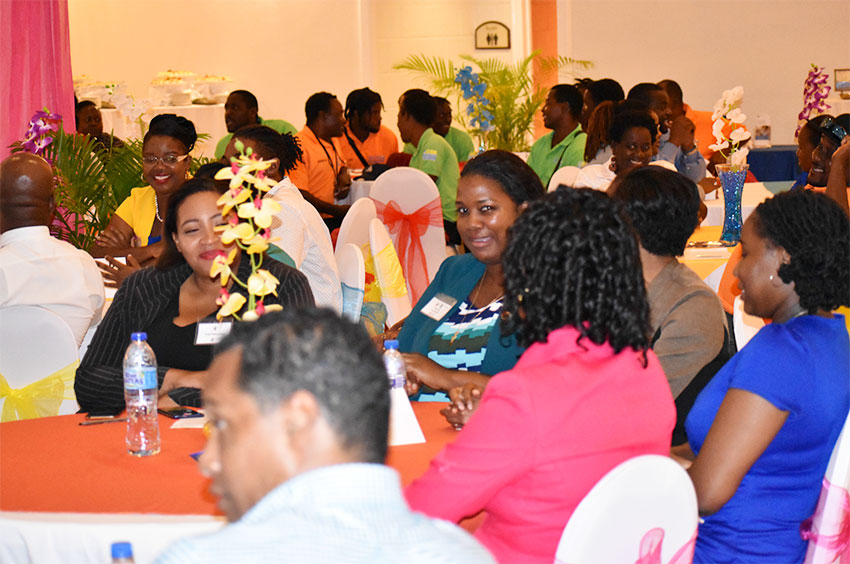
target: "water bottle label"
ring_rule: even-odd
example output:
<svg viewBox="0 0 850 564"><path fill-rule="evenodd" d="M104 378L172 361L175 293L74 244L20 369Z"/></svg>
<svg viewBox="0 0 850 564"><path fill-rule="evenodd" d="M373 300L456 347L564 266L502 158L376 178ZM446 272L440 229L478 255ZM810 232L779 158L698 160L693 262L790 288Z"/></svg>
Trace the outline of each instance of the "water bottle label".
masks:
<svg viewBox="0 0 850 564"><path fill-rule="evenodd" d="M155 389L158 387L157 372L155 367L140 367L124 370L124 385L125 389L134 390L142 390Z"/></svg>

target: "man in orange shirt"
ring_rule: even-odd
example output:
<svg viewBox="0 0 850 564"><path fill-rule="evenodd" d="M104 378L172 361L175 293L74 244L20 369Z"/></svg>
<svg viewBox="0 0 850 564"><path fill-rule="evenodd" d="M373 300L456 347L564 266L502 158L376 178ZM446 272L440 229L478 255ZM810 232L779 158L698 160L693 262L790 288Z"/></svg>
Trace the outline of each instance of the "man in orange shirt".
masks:
<svg viewBox="0 0 850 564"><path fill-rule="evenodd" d="M329 231L338 228L350 205L335 205L333 200L344 198L348 193L351 181L336 138L341 137L345 123L342 106L335 96L326 92L320 92L310 96L305 104L306 126L296 134L303 152L302 160L289 174L289 178L301 192L305 199L321 213Z"/></svg>
<svg viewBox="0 0 850 564"><path fill-rule="evenodd" d="M367 87L350 92L346 100L345 115L347 123L342 136L334 140L341 148L342 157L349 169L365 169L374 164L385 164L390 154L398 152L398 141L394 133L386 127L381 125L381 113L383 109L383 103L380 95Z"/></svg>

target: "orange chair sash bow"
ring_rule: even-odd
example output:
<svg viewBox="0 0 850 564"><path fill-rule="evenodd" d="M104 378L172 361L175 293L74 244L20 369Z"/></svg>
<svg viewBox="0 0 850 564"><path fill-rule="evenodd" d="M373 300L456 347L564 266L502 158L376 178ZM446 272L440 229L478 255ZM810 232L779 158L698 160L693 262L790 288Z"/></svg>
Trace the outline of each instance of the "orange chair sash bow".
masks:
<svg viewBox="0 0 850 564"><path fill-rule="evenodd" d="M436 198L430 202L409 214L404 214L395 200L389 200L386 204L374 200L378 216L386 226L395 239L399 260L411 290L411 299L415 303L427 287L429 282L426 260L421 238L430 226L442 226L442 211L440 199Z"/></svg>

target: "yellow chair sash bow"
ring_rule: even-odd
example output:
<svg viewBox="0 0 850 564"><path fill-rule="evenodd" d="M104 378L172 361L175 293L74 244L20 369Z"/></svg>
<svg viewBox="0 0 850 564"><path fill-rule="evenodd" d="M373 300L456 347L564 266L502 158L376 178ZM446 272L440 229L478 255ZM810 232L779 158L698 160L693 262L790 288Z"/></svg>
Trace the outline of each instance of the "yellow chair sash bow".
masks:
<svg viewBox="0 0 850 564"><path fill-rule="evenodd" d="M392 244L388 244L382 250L378 252L374 259L376 268L380 274L378 278L384 281L380 286L382 295L392 298L401 297L407 295L407 289L405 280L401 265L398 259L395 249Z"/></svg>
<svg viewBox="0 0 850 564"><path fill-rule="evenodd" d="M75 399L73 388L73 383L79 359L52 374L40 380L18 389L12 389L4 376L0 373L0 398L5 398L0 418L2 422L12 421L57 415L62 402L67 399Z"/></svg>

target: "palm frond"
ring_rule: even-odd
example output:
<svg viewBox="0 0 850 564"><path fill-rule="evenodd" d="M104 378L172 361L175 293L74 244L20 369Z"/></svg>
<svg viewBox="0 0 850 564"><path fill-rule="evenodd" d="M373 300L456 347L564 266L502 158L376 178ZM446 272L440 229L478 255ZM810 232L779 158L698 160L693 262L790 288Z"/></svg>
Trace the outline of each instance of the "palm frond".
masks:
<svg viewBox="0 0 850 564"><path fill-rule="evenodd" d="M562 56L554 57L542 57L539 51L534 51L528 57L511 64L495 58L479 58L469 55L458 55L461 60L476 66L479 80L488 86L482 97L487 99L477 102L493 114L492 129L485 131L467 126L470 118L469 102L462 98L461 86L455 80L459 67L447 59L422 55L412 55L392 68L411 71L420 76L436 94L456 93L455 120L489 147L513 151L527 150L529 146L531 123L544 102L547 93L546 89L535 86L532 77L532 65L537 61L543 70L557 69L572 74L592 66L591 62Z"/></svg>
<svg viewBox="0 0 850 564"><path fill-rule="evenodd" d="M419 75L419 77L437 92L441 93L445 93L451 89L455 83L456 68L452 61L438 57L429 57L422 55L410 55L406 60L393 66L394 69L405 70L411 71Z"/></svg>

